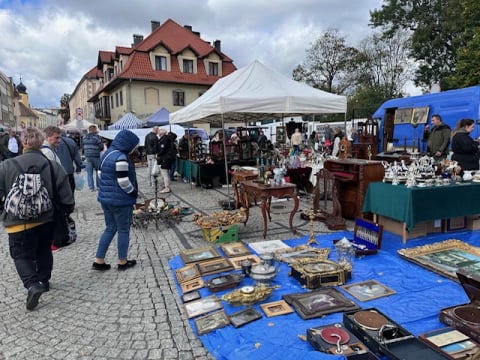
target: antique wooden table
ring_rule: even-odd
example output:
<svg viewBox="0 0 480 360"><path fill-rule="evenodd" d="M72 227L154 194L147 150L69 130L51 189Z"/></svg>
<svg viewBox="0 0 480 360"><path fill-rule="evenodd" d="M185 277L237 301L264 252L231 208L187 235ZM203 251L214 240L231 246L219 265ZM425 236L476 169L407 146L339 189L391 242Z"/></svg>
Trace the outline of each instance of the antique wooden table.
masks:
<svg viewBox="0 0 480 360"><path fill-rule="evenodd" d="M240 198L239 187L239 183L243 181L250 180L254 180L259 176L254 171L250 170L242 170L240 171L231 171L231 181L233 189L234 194L235 208L239 208L242 201Z"/></svg>
<svg viewBox="0 0 480 360"><path fill-rule="evenodd" d="M249 195L253 195L256 199L262 199L261 207L264 225L264 230L263 235L266 239L267 227L267 213L269 221L271 221L270 206L272 197L282 198L287 197L291 197L294 202L294 207L291 212L289 220L290 228L295 235L296 230L293 226L293 218L298 209L299 205L296 189L297 185L289 183L282 185L271 185L269 186L250 180L240 182L241 188L241 197L243 205L246 211L245 225L249 217Z"/></svg>

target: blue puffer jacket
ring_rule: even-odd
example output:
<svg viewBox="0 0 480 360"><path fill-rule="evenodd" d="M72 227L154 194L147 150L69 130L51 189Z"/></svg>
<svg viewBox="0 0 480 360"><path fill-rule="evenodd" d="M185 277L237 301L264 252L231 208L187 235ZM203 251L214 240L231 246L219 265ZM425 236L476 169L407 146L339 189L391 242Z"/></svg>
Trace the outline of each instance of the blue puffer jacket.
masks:
<svg viewBox="0 0 480 360"><path fill-rule="evenodd" d="M100 165L98 201L103 204L115 206L127 206L135 204L138 193L138 189L135 168L129 158L128 154L136 147L139 142L139 138L133 132L126 130L122 130L115 137L110 146L101 159Z"/></svg>

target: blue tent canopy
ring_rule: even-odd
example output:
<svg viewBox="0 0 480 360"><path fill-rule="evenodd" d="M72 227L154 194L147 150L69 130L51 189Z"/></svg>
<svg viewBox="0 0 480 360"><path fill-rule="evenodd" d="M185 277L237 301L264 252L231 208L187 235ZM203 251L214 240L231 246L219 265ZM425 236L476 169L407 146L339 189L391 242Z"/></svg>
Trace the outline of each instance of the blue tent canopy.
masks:
<svg viewBox="0 0 480 360"><path fill-rule="evenodd" d="M168 125L169 123L169 116L170 112L164 107L162 107L156 112L150 115L146 120L146 125L147 127L160 126Z"/></svg>
<svg viewBox="0 0 480 360"><path fill-rule="evenodd" d="M136 117L133 113L129 112L130 113L127 113L117 121L108 127L108 130L114 130L131 129L135 129L140 128L143 126L143 122Z"/></svg>

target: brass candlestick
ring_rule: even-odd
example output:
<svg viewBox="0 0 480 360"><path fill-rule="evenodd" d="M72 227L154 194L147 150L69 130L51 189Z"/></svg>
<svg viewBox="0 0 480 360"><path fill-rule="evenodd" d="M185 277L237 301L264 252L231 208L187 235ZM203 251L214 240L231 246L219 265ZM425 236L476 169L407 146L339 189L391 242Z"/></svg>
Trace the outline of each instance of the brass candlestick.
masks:
<svg viewBox="0 0 480 360"><path fill-rule="evenodd" d="M310 237L307 243L307 245L315 244L319 244L317 240L315 239L314 234L314 229L313 231L315 215L316 214L312 213L309 215L310 223Z"/></svg>

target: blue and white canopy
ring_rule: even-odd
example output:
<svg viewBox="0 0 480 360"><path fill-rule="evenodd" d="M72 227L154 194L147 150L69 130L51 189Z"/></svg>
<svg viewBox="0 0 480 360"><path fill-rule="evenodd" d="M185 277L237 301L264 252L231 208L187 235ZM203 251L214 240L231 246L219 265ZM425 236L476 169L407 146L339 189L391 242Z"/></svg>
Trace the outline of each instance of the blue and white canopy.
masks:
<svg viewBox="0 0 480 360"><path fill-rule="evenodd" d="M133 113L129 112L122 117L117 121L108 127L108 130L114 130L131 129L135 129L140 128L143 126L143 122L136 117Z"/></svg>

